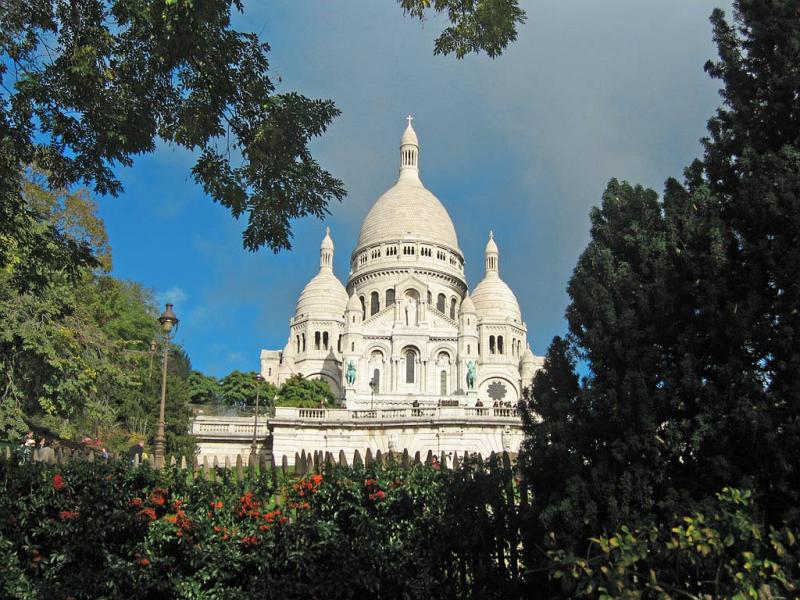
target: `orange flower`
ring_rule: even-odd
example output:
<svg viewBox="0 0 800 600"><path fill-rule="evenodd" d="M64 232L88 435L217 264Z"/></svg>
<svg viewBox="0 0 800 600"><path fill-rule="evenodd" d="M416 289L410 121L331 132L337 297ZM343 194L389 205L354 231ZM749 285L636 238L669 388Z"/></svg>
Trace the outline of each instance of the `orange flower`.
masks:
<svg viewBox="0 0 800 600"><path fill-rule="evenodd" d="M210 505L212 509L222 509L223 507L223 502L219 500L218 500L211 502Z"/></svg>
<svg viewBox="0 0 800 600"><path fill-rule="evenodd" d="M77 511L61 511L59 514L60 520L64 521L76 519L80 513Z"/></svg>
<svg viewBox="0 0 800 600"><path fill-rule="evenodd" d="M317 486L322 482L323 478L324 477L320 474L313 474L311 478L312 483Z"/></svg>
<svg viewBox="0 0 800 600"><path fill-rule="evenodd" d="M144 501L140 498L133 498L129 503L130 506L137 508L141 507Z"/></svg>
<svg viewBox="0 0 800 600"><path fill-rule="evenodd" d="M138 564L143 567L147 567L151 564L148 558L139 558L137 561Z"/></svg>
<svg viewBox="0 0 800 600"><path fill-rule="evenodd" d="M140 515L147 518L150 522L155 521L157 517L154 509L149 507L145 507L140 513Z"/></svg>
<svg viewBox="0 0 800 600"><path fill-rule="evenodd" d="M173 510L178 510L183 505L184 501L180 499L176 499L172 504Z"/></svg>

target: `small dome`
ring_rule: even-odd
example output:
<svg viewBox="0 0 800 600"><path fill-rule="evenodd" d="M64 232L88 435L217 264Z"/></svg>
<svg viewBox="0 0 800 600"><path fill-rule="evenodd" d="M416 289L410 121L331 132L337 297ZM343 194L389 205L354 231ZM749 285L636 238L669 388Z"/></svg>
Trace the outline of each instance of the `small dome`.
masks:
<svg viewBox="0 0 800 600"><path fill-rule="evenodd" d="M508 318L520 323L522 322L520 307L514 294L507 284L502 280L496 272L489 272L473 291L472 298L478 316L484 319L504 321Z"/></svg>
<svg viewBox="0 0 800 600"><path fill-rule="evenodd" d="M331 237L330 236L330 228L326 226L326 233L321 243L320 250L329 250L334 251L334 245Z"/></svg>
<svg viewBox="0 0 800 600"><path fill-rule="evenodd" d="M342 320L348 300L347 294L343 285L329 269L321 269L317 275L310 280L301 293L296 305L295 318L308 317L327 319Z"/></svg>
<svg viewBox="0 0 800 600"><path fill-rule="evenodd" d="M401 146L406 145L414 145L418 146L418 139L414 129L411 124L412 117L408 116L408 124L401 138Z"/></svg>
<svg viewBox="0 0 800 600"><path fill-rule="evenodd" d="M468 292L461 304L460 309L460 314L476 314L476 309L474 303Z"/></svg>
<svg viewBox="0 0 800 600"><path fill-rule="evenodd" d="M529 345L521 358L521 363L524 365L535 365L537 361L535 356L531 350Z"/></svg>
<svg viewBox="0 0 800 600"><path fill-rule="evenodd" d="M359 298L357 294L357 290L354 289L353 293L350 297L347 303L346 307L346 311L351 311L362 312L362 306Z"/></svg>
<svg viewBox="0 0 800 600"><path fill-rule="evenodd" d="M493 237L493 231L490 230L489 239L485 248L485 254L494 253L499 254L499 250L497 245Z"/></svg>

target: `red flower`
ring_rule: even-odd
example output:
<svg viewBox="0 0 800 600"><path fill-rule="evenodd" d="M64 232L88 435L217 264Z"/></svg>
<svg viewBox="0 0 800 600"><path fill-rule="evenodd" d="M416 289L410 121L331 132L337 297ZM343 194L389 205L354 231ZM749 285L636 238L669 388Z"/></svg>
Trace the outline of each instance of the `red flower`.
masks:
<svg viewBox="0 0 800 600"><path fill-rule="evenodd" d="M376 492L376 496L377 498L382 500L385 496L385 492L382 490L378 490L380 491Z"/></svg>
<svg viewBox="0 0 800 600"><path fill-rule="evenodd" d="M176 500L175 500L172 505L173 509L177 511L183 505L184 501L180 499Z"/></svg>
<svg viewBox="0 0 800 600"><path fill-rule="evenodd" d="M52 483L53 487L57 490L59 490L63 489L64 485L65 485L63 477L59 474L55 474L52 479Z"/></svg>
<svg viewBox="0 0 800 600"><path fill-rule="evenodd" d="M319 474L313 474L311 478L311 482L316 486L320 485L323 479L323 476Z"/></svg>
<svg viewBox="0 0 800 600"><path fill-rule="evenodd" d="M212 509L219 509L223 508L223 502L219 500L218 500L211 502L210 505Z"/></svg>
<svg viewBox="0 0 800 600"><path fill-rule="evenodd" d="M242 538L242 543L246 546L253 546L257 544L258 543L258 539L255 535L251 535Z"/></svg>
<svg viewBox="0 0 800 600"><path fill-rule="evenodd" d="M130 506L137 508L141 507L144 501L140 498L133 498L129 503Z"/></svg>
<svg viewBox="0 0 800 600"><path fill-rule="evenodd" d="M143 567L147 567L151 564L148 558L141 558L137 560L138 564Z"/></svg>
<svg viewBox="0 0 800 600"><path fill-rule="evenodd" d="M141 516L145 517L151 522L156 520L156 514L154 509L149 507L147 507L141 510Z"/></svg>
<svg viewBox="0 0 800 600"><path fill-rule="evenodd" d="M65 521L72 520L78 517L80 513L77 511L61 511L59 514L60 520Z"/></svg>

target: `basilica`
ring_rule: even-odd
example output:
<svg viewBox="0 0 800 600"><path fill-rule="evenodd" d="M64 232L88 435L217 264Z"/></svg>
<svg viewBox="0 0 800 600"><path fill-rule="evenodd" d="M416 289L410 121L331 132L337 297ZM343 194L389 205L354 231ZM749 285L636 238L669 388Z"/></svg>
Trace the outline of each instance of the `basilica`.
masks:
<svg viewBox="0 0 800 600"><path fill-rule="evenodd" d="M470 292L464 272L465 257L460 248L455 228L445 207L423 184L420 177L420 146L410 118L400 141L400 166L398 180L375 202L361 225L359 237L350 259L350 272L345 286L333 272L334 244L328 229L320 245L319 271L301 291L290 326L288 341L283 350L261 350L261 375L277 386L295 374L326 380L348 410L437 406L514 406L543 360L532 353L527 343L527 331L516 296L500 276L500 251L490 230L484 254L485 276Z"/></svg>

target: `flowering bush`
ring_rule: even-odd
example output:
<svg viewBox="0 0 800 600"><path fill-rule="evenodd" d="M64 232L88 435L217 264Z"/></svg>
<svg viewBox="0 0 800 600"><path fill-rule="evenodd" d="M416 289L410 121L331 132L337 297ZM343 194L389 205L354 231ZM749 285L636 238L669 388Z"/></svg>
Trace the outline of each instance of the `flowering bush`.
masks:
<svg viewBox="0 0 800 600"><path fill-rule="evenodd" d="M133 469L118 464L76 463L58 467L57 472L40 465L16 465L2 462L0 470L0 558L7 567L0 598L323 598L400 597L407 598L460 597L455 580L462 576L449 569L453 552L448 546L452 495L443 491L460 475L420 465L406 471L397 466L356 470L336 467L295 480L266 477L237 482L230 473L221 472L216 481L207 481L180 470L156 472L145 467ZM502 597L504 585L498 585L494 597Z"/></svg>

